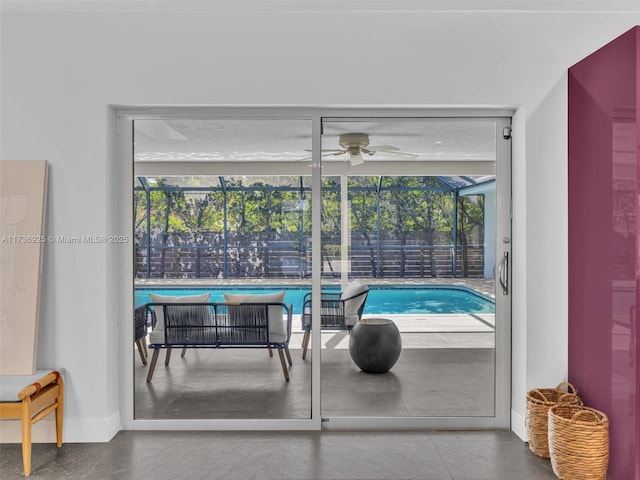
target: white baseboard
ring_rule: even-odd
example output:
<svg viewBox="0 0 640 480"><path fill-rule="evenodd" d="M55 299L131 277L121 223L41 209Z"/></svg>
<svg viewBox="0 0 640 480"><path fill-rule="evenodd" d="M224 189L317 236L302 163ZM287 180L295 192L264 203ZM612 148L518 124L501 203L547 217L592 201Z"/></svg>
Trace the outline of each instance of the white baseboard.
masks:
<svg viewBox="0 0 640 480"><path fill-rule="evenodd" d="M525 423L525 417L513 410L511 410L511 430L520 438L525 442L529 441L528 440Z"/></svg>
<svg viewBox="0 0 640 480"><path fill-rule="evenodd" d="M71 419L64 419L63 443L101 443L108 442L122 429L120 419L120 412L116 411L109 417L104 419L84 420L79 421ZM55 422L53 418L47 418L32 426L32 443L50 443L55 442ZM21 443L21 422L17 420L0 420L0 443ZM511 410L511 430L526 443L527 439L525 419L520 413Z"/></svg>

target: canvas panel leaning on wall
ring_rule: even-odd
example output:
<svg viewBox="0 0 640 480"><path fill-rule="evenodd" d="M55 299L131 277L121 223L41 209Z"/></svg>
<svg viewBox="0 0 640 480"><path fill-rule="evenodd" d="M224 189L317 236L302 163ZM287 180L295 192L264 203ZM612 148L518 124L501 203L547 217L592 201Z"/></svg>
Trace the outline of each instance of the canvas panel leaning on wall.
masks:
<svg viewBox="0 0 640 480"><path fill-rule="evenodd" d="M0 375L30 375L35 373L37 345L42 255L46 238L44 234L44 219L48 165L46 161L16 160L0 160L0 284L1 288L0 301Z"/></svg>

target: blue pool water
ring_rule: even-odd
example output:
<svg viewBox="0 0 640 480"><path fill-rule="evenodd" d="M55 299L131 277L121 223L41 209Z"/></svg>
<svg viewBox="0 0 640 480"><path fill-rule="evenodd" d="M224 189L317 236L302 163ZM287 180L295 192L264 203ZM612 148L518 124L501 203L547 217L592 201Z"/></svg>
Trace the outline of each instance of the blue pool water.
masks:
<svg viewBox="0 0 640 480"><path fill-rule="evenodd" d="M446 286L371 286L365 307L364 314L373 314L454 313L495 313L495 301L464 287ZM223 293L266 294L278 292L285 290L285 304L293 304L294 313L300 313L304 295L309 292L311 288L288 286L272 286L268 288L243 287L223 288L215 287L193 288L135 288L135 307L151 302L149 294L153 293L162 295L177 296L193 295L207 292L211 293L210 302L223 302Z"/></svg>

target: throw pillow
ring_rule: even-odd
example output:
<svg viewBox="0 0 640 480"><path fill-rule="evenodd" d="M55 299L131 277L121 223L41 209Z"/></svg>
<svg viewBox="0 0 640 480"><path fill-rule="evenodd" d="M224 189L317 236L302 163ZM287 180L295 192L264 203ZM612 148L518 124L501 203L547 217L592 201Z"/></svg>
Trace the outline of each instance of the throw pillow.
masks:
<svg viewBox="0 0 640 480"><path fill-rule="evenodd" d="M272 294L239 294L223 293L225 301L225 303L238 305L243 304L268 303L284 303L285 291ZM274 305L269 307L269 341L277 343L284 342L287 336L287 332L283 317L283 307Z"/></svg>
<svg viewBox="0 0 640 480"><path fill-rule="evenodd" d="M154 294L150 294L151 302L154 303L166 304L171 303L209 303L210 293L204 293L204 294L185 296L167 296ZM164 308L161 306L156 307L156 316L157 320L156 325L149 337L150 344L159 343L163 343L165 339L165 333ZM203 324L207 323L203 319Z"/></svg>
<svg viewBox="0 0 640 480"><path fill-rule="evenodd" d="M358 311L367 298L363 293L368 292L369 288L366 284L361 283L358 281L354 281L354 282L347 284L340 298L345 301L344 307L345 319L345 325L354 325L359 320Z"/></svg>

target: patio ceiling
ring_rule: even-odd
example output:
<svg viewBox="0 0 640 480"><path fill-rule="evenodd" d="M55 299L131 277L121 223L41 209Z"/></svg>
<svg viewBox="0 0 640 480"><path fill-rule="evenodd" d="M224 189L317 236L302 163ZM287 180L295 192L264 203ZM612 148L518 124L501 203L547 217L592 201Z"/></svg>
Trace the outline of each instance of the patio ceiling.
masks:
<svg viewBox="0 0 640 480"><path fill-rule="evenodd" d="M285 119L144 119L135 121L135 159L136 163L157 162L244 162L261 161L294 162L309 161L311 146L311 124L310 120ZM446 161L483 162L495 160L495 123L490 119L471 119L462 122L458 119L436 118L392 119L367 121L344 120L324 122L322 144L324 161L346 161L346 155L333 155L334 151L341 148L339 144L339 135L356 132L368 134L370 145L393 146L410 157L384 153L365 155L365 162L386 162L400 158L408 162L431 161Z"/></svg>

